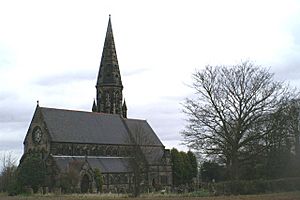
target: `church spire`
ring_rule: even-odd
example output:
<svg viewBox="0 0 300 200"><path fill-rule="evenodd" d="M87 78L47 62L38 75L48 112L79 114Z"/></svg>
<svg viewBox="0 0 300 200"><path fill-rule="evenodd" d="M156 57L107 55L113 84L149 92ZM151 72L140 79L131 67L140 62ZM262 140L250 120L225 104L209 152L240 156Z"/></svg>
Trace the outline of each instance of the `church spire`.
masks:
<svg viewBox="0 0 300 200"><path fill-rule="evenodd" d="M95 105L98 109L92 109L100 112L123 115L122 108L122 101L123 97L122 93L123 87L119 67L116 50L113 34L111 22L111 15L109 18L106 35L101 59L100 66L98 74L96 87L97 91L97 96L96 100Z"/></svg>
<svg viewBox="0 0 300 200"><path fill-rule="evenodd" d="M106 35L100 65L100 67L97 80L97 86L106 85L112 85L120 87L123 87L122 84L119 67L116 51L115 45L112 28L111 21L111 16L109 16L109 18Z"/></svg>

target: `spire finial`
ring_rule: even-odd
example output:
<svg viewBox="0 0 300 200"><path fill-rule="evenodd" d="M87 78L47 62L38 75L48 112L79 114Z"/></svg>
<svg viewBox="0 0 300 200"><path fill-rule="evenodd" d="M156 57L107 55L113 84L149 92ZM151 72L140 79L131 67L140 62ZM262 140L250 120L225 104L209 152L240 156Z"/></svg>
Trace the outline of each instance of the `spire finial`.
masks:
<svg viewBox="0 0 300 200"><path fill-rule="evenodd" d="M37 105L39 108L39 100L37 100Z"/></svg>
<svg viewBox="0 0 300 200"><path fill-rule="evenodd" d="M95 100L95 99L94 97L92 109L93 112L97 112L97 106Z"/></svg>
<svg viewBox="0 0 300 200"><path fill-rule="evenodd" d="M124 101L122 107L122 114L123 118L127 118L127 108L125 99L124 97Z"/></svg>

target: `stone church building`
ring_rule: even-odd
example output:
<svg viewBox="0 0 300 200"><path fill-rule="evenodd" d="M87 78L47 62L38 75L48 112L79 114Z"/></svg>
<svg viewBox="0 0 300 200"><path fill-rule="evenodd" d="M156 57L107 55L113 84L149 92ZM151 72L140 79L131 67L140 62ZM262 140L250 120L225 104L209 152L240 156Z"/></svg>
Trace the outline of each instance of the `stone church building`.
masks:
<svg viewBox="0 0 300 200"><path fill-rule="evenodd" d="M28 155L32 154L39 155L45 162L47 170L46 186L51 190L60 186L60 180L63 175L73 170L79 178L76 188L82 192L92 192L96 191L95 173L96 169L100 170L103 180L102 190L105 192L129 192L133 191L136 178L140 175L140 180L138 184L145 190L157 188L164 188L172 186L172 167L170 161L170 151L166 149L149 124L145 120L133 119L127 118L127 108L122 93L123 88L112 30L111 19L109 18L108 25L101 60L96 86L96 99L93 103L91 112L42 107L37 105L35 112L24 140L24 154L21 160Z"/></svg>

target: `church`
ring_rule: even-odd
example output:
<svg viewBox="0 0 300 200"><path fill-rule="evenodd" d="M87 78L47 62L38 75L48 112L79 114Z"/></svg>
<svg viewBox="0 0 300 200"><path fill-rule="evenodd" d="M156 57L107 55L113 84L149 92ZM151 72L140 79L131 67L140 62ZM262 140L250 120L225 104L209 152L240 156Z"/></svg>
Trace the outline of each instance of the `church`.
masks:
<svg viewBox="0 0 300 200"><path fill-rule="evenodd" d="M111 22L111 18L109 17L108 25L96 85L96 99L93 103L91 112L42 107L38 103L24 140L24 151L23 158L31 154L39 155L45 163L47 170L46 185L51 191L55 188L61 187L61 177L71 171L79 178L76 184L77 191L84 193L97 191L97 185L95 179L95 172L100 170L103 182L101 191L106 192L132 192L137 183L144 191L170 187L172 186L172 167L170 159L170 150L166 149L151 127L146 120L134 119L127 118L127 107L122 93L123 87L114 40Z"/></svg>

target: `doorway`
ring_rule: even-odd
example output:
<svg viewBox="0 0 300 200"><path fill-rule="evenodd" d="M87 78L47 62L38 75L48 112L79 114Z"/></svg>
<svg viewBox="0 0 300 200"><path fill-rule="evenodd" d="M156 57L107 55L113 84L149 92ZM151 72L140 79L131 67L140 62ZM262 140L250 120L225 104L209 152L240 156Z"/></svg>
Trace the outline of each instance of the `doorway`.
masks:
<svg viewBox="0 0 300 200"><path fill-rule="evenodd" d="M86 174L82 177L81 184L81 193L87 193L89 189L89 178Z"/></svg>

